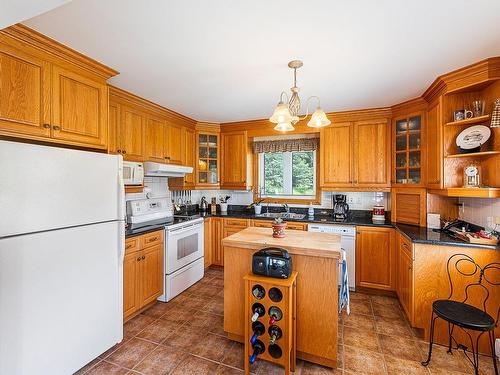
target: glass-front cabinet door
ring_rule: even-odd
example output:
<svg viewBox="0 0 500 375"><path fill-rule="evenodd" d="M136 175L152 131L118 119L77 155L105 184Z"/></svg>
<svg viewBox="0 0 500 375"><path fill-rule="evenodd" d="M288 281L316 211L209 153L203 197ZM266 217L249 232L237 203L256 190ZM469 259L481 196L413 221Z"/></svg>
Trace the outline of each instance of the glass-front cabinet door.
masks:
<svg viewBox="0 0 500 375"><path fill-rule="evenodd" d="M393 183L403 185L419 185L423 183L422 178L423 163L422 152L422 116L418 113L417 115L400 118L396 118L393 125L393 137L394 141L393 146Z"/></svg>
<svg viewBox="0 0 500 375"><path fill-rule="evenodd" d="M219 176L220 170L219 166L220 154L220 138L218 133L211 133L199 132L197 135L197 178L196 185L200 187L206 186L207 187L214 187L218 186L220 181Z"/></svg>

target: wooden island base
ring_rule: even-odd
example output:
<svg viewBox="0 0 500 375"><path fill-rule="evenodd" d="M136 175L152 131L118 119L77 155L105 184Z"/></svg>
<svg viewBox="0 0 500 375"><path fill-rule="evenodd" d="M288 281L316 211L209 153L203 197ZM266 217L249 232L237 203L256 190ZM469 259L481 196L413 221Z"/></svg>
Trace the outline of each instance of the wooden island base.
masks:
<svg viewBox="0 0 500 375"><path fill-rule="evenodd" d="M340 255L340 235L287 230L287 237L280 239L272 239L272 229L251 227L223 239L224 253L224 329L232 340L243 342L245 325L245 284L243 278L251 269L253 253L265 247L275 246L285 248L292 256L293 268L297 273L297 328L296 332L297 342L297 357L315 363L333 368L337 366L338 301L338 262Z"/></svg>

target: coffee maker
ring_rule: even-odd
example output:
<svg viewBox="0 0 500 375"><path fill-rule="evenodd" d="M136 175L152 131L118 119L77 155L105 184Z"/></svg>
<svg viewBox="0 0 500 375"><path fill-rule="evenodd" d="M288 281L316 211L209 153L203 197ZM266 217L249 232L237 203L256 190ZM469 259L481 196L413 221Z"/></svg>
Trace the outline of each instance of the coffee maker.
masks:
<svg viewBox="0 0 500 375"><path fill-rule="evenodd" d="M347 203L347 196L343 194L334 194L333 197L333 217L335 221L344 221L347 219L347 215L349 211L349 206Z"/></svg>

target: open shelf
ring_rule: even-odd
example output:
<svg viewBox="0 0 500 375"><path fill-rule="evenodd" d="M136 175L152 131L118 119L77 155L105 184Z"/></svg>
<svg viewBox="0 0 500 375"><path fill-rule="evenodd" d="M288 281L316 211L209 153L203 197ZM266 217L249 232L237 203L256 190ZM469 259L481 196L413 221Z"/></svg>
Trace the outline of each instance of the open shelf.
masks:
<svg viewBox="0 0 500 375"><path fill-rule="evenodd" d="M446 123L445 126L460 125L467 125L478 124L483 123L490 119L490 115L484 115L482 116L474 117L472 118L459 121L455 121Z"/></svg>
<svg viewBox="0 0 500 375"><path fill-rule="evenodd" d="M487 198L500 198L500 188L469 188L458 187L454 188L450 188L437 190L429 190L429 193L434 194L451 197L464 197Z"/></svg>
<svg viewBox="0 0 500 375"><path fill-rule="evenodd" d="M458 158L477 157L485 157L500 154L500 151L485 151L481 152L467 153L455 154L447 155L446 158Z"/></svg>

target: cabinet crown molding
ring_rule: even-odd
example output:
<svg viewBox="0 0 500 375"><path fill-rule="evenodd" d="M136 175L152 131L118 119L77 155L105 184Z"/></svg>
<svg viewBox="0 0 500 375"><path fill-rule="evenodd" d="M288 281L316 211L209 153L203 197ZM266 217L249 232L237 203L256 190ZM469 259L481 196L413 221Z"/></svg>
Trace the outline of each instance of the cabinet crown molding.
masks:
<svg viewBox="0 0 500 375"><path fill-rule="evenodd" d="M106 80L120 73L119 72L60 43L22 24L17 24L1 30L0 29L0 34L10 37L24 44L27 44L68 62L90 71Z"/></svg>

